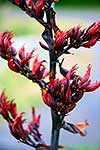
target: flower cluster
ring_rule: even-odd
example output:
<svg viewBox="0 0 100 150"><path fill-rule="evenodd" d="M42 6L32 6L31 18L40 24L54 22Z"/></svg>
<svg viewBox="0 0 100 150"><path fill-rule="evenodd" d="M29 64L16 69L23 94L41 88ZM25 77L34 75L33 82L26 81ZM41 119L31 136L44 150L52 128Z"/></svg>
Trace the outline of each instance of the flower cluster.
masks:
<svg viewBox="0 0 100 150"><path fill-rule="evenodd" d="M34 16L35 15L39 17L42 15L45 4L44 0L38 0L35 2L32 0L22 0L24 1L18 0L12 0L14 1L10 0L11 2L20 7L24 10L25 9L28 11L34 12ZM31 13L31 15L32 15L32 14Z"/></svg>
<svg viewBox="0 0 100 150"><path fill-rule="evenodd" d="M61 80L57 78L58 79L50 79L49 88L47 86L43 88L42 93L43 101L55 111L53 112L60 114L58 115L64 116L75 108L76 104L83 96L85 92L90 92L95 90L100 87L100 82L98 81L95 82L97 83L91 84L91 80L89 79L91 70L91 65L88 65L87 70L84 76L82 77L78 75L76 75L77 65L75 65L68 71L66 71L66 74Z"/></svg>
<svg viewBox="0 0 100 150"><path fill-rule="evenodd" d="M44 150L50 150L50 146L46 145L44 141L41 136L42 136L39 130L40 124L40 115L36 116L35 110L33 106L32 109L32 121L31 121L27 124L25 123L26 119L23 118L23 116L25 113L23 112L19 114L17 111L16 103L12 100L13 101L9 101L7 96L5 92L3 91L0 96L0 114L8 123L9 128L12 135L14 137L21 142L37 149ZM60 145L57 147L62 148L63 148L63 145Z"/></svg>
<svg viewBox="0 0 100 150"><path fill-rule="evenodd" d="M49 4L50 6L53 2L57 2L59 0L34 0L36 1L32 0L22 0L24 1L20 0L8 0L10 1L14 4L21 8L23 10L31 17L38 18L42 19L44 17L44 13L45 9L49 8L48 7Z"/></svg>
<svg viewBox="0 0 100 150"><path fill-rule="evenodd" d="M41 146L45 145L41 138L41 135L39 131L40 121L40 115L36 116L35 111L34 107L33 109L32 107L32 121L28 123L28 124L25 128L25 119L23 119L23 114L25 113L22 113L18 114L17 111L16 104L13 100L11 101L7 100L7 95L4 93L6 92L2 92L0 96L0 115L2 115L2 116L8 123L10 131L12 135L13 136L18 140L33 147L39 147L41 144Z"/></svg>
<svg viewBox="0 0 100 150"><path fill-rule="evenodd" d="M54 48L56 52L57 53L59 54L57 55L62 55L64 53L69 53L68 50L73 47L74 48L80 48L78 47L82 46L86 48L89 48L94 45L96 44L96 42L100 40L100 22L96 22L94 23L90 26L88 28L82 29L81 29L80 25L78 25L74 27L67 31L63 31L57 30L55 33Z"/></svg>
<svg viewBox="0 0 100 150"><path fill-rule="evenodd" d="M34 82L38 82L37 81L42 79L46 77L49 73L48 72L43 64L45 61L46 60L39 61L37 56L36 58L35 56L33 63L32 69L30 69L30 59L33 58L33 54L34 50L30 52L25 53L25 48L24 46L19 50L18 55L19 58L17 58L17 51L12 45L12 40L11 42L13 35L13 34L9 32L5 32L0 35L0 56L5 59L7 60L8 64L8 66L12 71L23 74L25 76Z"/></svg>
<svg viewBox="0 0 100 150"><path fill-rule="evenodd" d="M12 39L14 35L12 33L8 32L4 32L0 34L0 56L5 59L9 58L7 57L13 57L17 55L15 54L17 54L15 49L12 47L12 43L11 39Z"/></svg>

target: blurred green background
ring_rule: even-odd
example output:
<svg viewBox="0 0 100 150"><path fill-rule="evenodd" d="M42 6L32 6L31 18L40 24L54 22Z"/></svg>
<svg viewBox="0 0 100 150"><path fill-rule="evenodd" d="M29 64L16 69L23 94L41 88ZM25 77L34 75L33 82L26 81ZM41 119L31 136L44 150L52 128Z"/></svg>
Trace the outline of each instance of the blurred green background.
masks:
<svg viewBox="0 0 100 150"><path fill-rule="evenodd" d="M56 5L63 6L74 6L72 5L79 6L90 6L88 7L95 6L99 6L100 2L100 0L69 0L71 1L67 0L60 0L60 2ZM8 0L0 0L0 4L3 4L8 3Z"/></svg>
<svg viewBox="0 0 100 150"><path fill-rule="evenodd" d="M85 7L91 7L91 6L95 7L93 6L98 7L99 6L100 8L99 4L100 6L100 0L60 0L59 4L58 2L57 5L58 6L65 6L63 7L70 6L74 7L78 6Z"/></svg>

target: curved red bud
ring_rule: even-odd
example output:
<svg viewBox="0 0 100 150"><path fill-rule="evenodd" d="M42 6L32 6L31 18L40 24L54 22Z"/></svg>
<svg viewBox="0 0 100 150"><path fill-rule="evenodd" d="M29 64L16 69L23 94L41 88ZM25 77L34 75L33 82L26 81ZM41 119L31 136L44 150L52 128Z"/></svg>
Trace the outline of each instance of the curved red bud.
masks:
<svg viewBox="0 0 100 150"><path fill-rule="evenodd" d="M97 36L95 37L94 37L87 42L82 44L83 47L89 48L94 45L96 44L96 43L99 39L99 37Z"/></svg>
<svg viewBox="0 0 100 150"><path fill-rule="evenodd" d="M20 48L22 49L19 50L19 57L22 61L23 58L25 58L25 47L24 46Z"/></svg>
<svg viewBox="0 0 100 150"><path fill-rule="evenodd" d="M65 47L66 44L67 46L67 42L66 39L68 35L68 32L58 31L57 31L55 35L54 48L57 49Z"/></svg>
<svg viewBox="0 0 100 150"><path fill-rule="evenodd" d="M90 85L85 88L86 93L87 92L91 92L95 90L100 87L100 82L98 81L96 81L96 83Z"/></svg>
<svg viewBox="0 0 100 150"><path fill-rule="evenodd" d="M52 108L55 108L55 104L51 96L48 92L48 90L47 92L44 88L42 91L42 96L44 103Z"/></svg>
<svg viewBox="0 0 100 150"><path fill-rule="evenodd" d="M87 29L85 36L88 36L95 35L97 31L98 32L100 29L100 22L96 23L93 23L92 26L89 27L89 29Z"/></svg>
<svg viewBox="0 0 100 150"><path fill-rule="evenodd" d="M72 76L76 73L76 71L78 68L77 64L75 65L70 69L66 75L66 79L69 80L70 80Z"/></svg>
<svg viewBox="0 0 100 150"><path fill-rule="evenodd" d="M71 93L70 84L68 84L68 86L66 94L66 102L71 102Z"/></svg>
<svg viewBox="0 0 100 150"><path fill-rule="evenodd" d="M40 126L40 118L41 116L40 115L36 116L34 107L32 107L32 120L31 125L32 123L38 127Z"/></svg>
<svg viewBox="0 0 100 150"><path fill-rule="evenodd" d="M37 0L36 7L36 15L39 17L41 14L42 10L45 5L44 1L40 0Z"/></svg>
<svg viewBox="0 0 100 150"><path fill-rule="evenodd" d="M32 0L26 0L26 3L28 7L32 7L34 5L34 1Z"/></svg>
<svg viewBox="0 0 100 150"><path fill-rule="evenodd" d="M20 4L20 0L15 0L15 3L18 7Z"/></svg>
<svg viewBox="0 0 100 150"><path fill-rule="evenodd" d="M21 61L21 65L25 65L28 61L29 63L29 61L32 57L32 55L34 51L33 49L33 51L27 54L26 57L24 57Z"/></svg>
<svg viewBox="0 0 100 150"><path fill-rule="evenodd" d="M91 80L87 80L86 82L79 86L79 89L82 90L86 89L90 84L91 82Z"/></svg>
<svg viewBox="0 0 100 150"><path fill-rule="evenodd" d="M86 82L87 82L90 76L92 66L91 65L90 63L87 68L86 74L84 75L79 83L79 87L85 83Z"/></svg>
<svg viewBox="0 0 100 150"><path fill-rule="evenodd" d="M15 72L19 73L20 71L16 66L14 63L12 58L8 59L8 65L11 70Z"/></svg>

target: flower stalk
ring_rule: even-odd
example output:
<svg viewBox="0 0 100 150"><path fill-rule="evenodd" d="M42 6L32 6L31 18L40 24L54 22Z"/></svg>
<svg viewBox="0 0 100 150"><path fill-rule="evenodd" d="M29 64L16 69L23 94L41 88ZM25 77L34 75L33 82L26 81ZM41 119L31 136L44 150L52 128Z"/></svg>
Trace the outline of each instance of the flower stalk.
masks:
<svg viewBox="0 0 100 150"><path fill-rule="evenodd" d="M47 22L51 27L51 28L48 32L50 36L50 39L52 39L48 46L49 46L49 56L50 64L49 62L50 66L50 80L53 79L57 78L56 77L56 63L57 63L55 59L55 53L53 45L53 39L52 26L51 21L52 15L51 17L52 13L52 8L50 7L51 5L50 3L49 7L46 12ZM51 109L52 125L51 140L51 150L58 150L59 140L60 132L60 128L58 128L58 124L60 123L60 117L54 113L52 109Z"/></svg>

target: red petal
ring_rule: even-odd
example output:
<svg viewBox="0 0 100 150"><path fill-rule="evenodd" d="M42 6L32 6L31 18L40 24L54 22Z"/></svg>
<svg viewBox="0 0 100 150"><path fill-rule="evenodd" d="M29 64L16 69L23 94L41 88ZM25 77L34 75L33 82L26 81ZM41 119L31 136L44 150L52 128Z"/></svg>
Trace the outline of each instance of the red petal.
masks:
<svg viewBox="0 0 100 150"><path fill-rule="evenodd" d="M32 107L32 115L33 121L32 119L31 125L32 123L35 124L38 128L40 124L40 118L41 116L40 115L36 116L35 113L35 109L36 108Z"/></svg>
<svg viewBox="0 0 100 150"><path fill-rule="evenodd" d="M13 59L9 59L8 61L8 65L11 70L18 73L19 71L16 66L13 62Z"/></svg>
<svg viewBox="0 0 100 150"><path fill-rule="evenodd" d="M23 58L25 58L25 47L23 46L19 51L19 57L22 61Z"/></svg>
<svg viewBox="0 0 100 150"><path fill-rule="evenodd" d="M20 0L15 0L15 4L19 6L20 4Z"/></svg>
<svg viewBox="0 0 100 150"><path fill-rule="evenodd" d="M34 50L28 54L26 54L28 55L21 60L21 65L25 65L28 61L29 63L29 61L32 57L32 55L34 51Z"/></svg>
<svg viewBox="0 0 100 150"><path fill-rule="evenodd" d="M33 0L26 0L26 3L28 7L32 7L34 4Z"/></svg>
<svg viewBox="0 0 100 150"><path fill-rule="evenodd" d="M33 120L34 124L38 127L40 126L40 118L41 116L39 114L37 118L36 116Z"/></svg>
<svg viewBox="0 0 100 150"><path fill-rule="evenodd" d="M79 86L79 89L83 89L84 90L85 89L90 85L91 81L92 80L87 80L86 82Z"/></svg>
<svg viewBox="0 0 100 150"><path fill-rule="evenodd" d="M100 22L96 23L94 23L89 29L86 33L85 37L86 36L90 36L96 34L97 31L100 30Z"/></svg>
<svg viewBox="0 0 100 150"><path fill-rule="evenodd" d="M66 79L69 80L70 80L71 76L73 76L73 75L76 71L78 68L77 64L75 65L70 69L66 75Z"/></svg>
<svg viewBox="0 0 100 150"><path fill-rule="evenodd" d="M55 106L55 104L51 96L48 92L49 91L47 91L43 89L42 92L42 96L44 103L52 108L56 107Z"/></svg>
<svg viewBox="0 0 100 150"><path fill-rule="evenodd" d="M44 1L38 0L36 4L36 15L39 16L40 16L43 8L45 4L44 5Z"/></svg>
<svg viewBox="0 0 100 150"><path fill-rule="evenodd" d="M16 103L13 101L12 100L9 104L8 108L10 113L11 113L11 115L14 119L17 115L17 112Z"/></svg>
<svg viewBox="0 0 100 150"><path fill-rule="evenodd" d="M79 87L86 82L87 82L88 78L89 79L91 71L91 67L92 67L90 63L87 68L89 69L86 71L86 73L82 78L79 84Z"/></svg>
<svg viewBox="0 0 100 150"><path fill-rule="evenodd" d="M3 32L0 36L0 45L2 49L3 50L7 52L7 48L8 50L9 46L10 48L12 43L11 40L14 35L12 33L8 32Z"/></svg>
<svg viewBox="0 0 100 150"><path fill-rule="evenodd" d="M96 43L99 39L98 35L97 37L94 37L90 40L82 45L83 46L87 48L89 48L94 45L96 44Z"/></svg>
<svg viewBox="0 0 100 150"><path fill-rule="evenodd" d="M34 59L32 72L33 75L39 73L40 71L40 67L44 65L42 63L46 61L44 60L43 60L39 62L38 60L38 56Z"/></svg>
<svg viewBox="0 0 100 150"><path fill-rule="evenodd" d="M66 96L66 101L69 102L71 101L71 93L70 84L69 84L67 89Z"/></svg>
<svg viewBox="0 0 100 150"><path fill-rule="evenodd" d="M96 81L96 83L90 85L84 90L87 92L91 92L95 90L100 87L100 82Z"/></svg>

